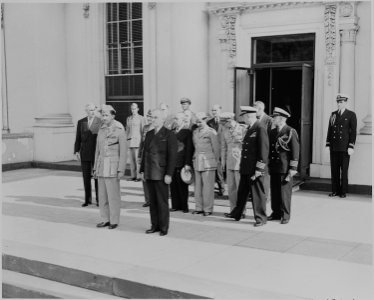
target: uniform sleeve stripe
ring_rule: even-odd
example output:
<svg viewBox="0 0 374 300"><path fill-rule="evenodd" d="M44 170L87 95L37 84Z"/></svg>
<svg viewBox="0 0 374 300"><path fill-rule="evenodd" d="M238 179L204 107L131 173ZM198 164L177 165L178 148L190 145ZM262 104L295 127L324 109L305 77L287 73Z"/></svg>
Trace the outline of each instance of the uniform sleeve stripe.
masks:
<svg viewBox="0 0 374 300"><path fill-rule="evenodd" d="M293 167L297 167L298 165L298 161L294 160L290 160L290 166Z"/></svg>
<svg viewBox="0 0 374 300"><path fill-rule="evenodd" d="M256 167L260 169L264 169L266 165L265 163L257 161L259 162L256 163Z"/></svg>

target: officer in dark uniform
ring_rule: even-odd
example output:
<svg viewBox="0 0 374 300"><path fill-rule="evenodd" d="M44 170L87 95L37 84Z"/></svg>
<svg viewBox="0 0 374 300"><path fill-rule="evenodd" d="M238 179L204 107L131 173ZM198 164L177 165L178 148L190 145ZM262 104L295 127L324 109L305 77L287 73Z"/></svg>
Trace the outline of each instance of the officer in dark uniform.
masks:
<svg viewBox="0 0 374 300"><path fill-rule="evenodd" d="M269 162L271 194L271 207L273 212L268 218L268 220L281 220L281 224L287 224L290 219L293 176L297 173L297 169L299 157L299 139L296 130L286 124L286 120L291 116L289 112L284 109L275 107L273 116L276 127L270 131L270 158Z"/></svg>
<svg viewBox="0 0 374 300"><path fill-rule="evenodd" d="M347 101L349 97L343 94L338 94L336 99L338 106L338 110L333 112L330 117L326 142L326 146L330 151L331 179L332 177L332 193L329 194L330 197L340 196L342 198L346 197L348 186L348 170L350 157L354 152L354 147L356 139L357 129L357 121L356 114L352 111L346 109Z"/></svg>
<svg viewBox="0 0 374 300"><path fill-rule="evenodd" d="M242 152L240 166L240 178L237 197L237 202L235 207L228 215L226 212L225 217L232 218L239 221L242 216L244 208L250 192L252 193L252 199L255 222L254 227L265 225L267 221L266 208L266 201L264 183L264 176L267 171L267 165L269 153L269 140L267 130L259 121L256 117L257 108L249 106L240 106L245 123L249 125L242 143Z"/></svg>

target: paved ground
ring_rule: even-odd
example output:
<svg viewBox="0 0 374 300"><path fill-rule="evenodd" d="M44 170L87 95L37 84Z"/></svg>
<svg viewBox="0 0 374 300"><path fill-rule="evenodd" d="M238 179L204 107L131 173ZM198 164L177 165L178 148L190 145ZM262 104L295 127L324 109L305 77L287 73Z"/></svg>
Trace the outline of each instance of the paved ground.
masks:
<svg viewBox="0 0 374 300"><path fill-rule="evenodd" d="M77 172L36 169L3 172L3 219L3 244L6 251L22 254L32 255L28 247L37 248L39 253L49 249L79 255L82 268L95 269L104 261L108 264L115 262L121 263L105 270L110 275L112 271L123 273L126 265L136 266L139 272L128 272L126 276L133 276L133 280L147 281L152 284L169 288L176 287L183 291L199 295L231 295L239 297L251 289L256 295L266 299L279 298L340 299L371 299L372 275L372 197L350 195L345 199L336 198L330 199L323 193L304 191L295 192L293 196L291 223L284 225L270 221L265 227L255 228L250 202L247 211L247 218L238 222L223 218L223 213L228 211L227 202L221 200L216 202L213 215L208 217L177 212L172 212L169 236L147 235L143 232L150 227L148 209L142 207L143 195L140 183L121 181L122 205L120 226L117 230L98 229L94 226L100 221L97 206L82 208L83 190L81 174ZM226 287L226 293L215 294L206 287L213 281ZM195 284L183 284L185 276L195 279ZM242 294L235 294L234 288L243 290ZM190 209L195 209L191 198ZM144 279L144 269L148 275Z"/></svg>

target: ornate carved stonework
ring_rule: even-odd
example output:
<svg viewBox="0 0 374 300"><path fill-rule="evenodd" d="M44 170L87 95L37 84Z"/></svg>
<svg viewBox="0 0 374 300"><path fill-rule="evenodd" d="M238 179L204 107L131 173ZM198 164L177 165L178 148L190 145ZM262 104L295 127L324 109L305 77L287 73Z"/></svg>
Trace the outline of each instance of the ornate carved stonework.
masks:
<svg viewBox="0 0 374 300"><path fill-rule="evenodd" d="M148 5L149 10L150 9L154 9L156 7L157 3L155 2L149 2Z"/></svg>
<svg viewBox="0 0 374 300"><path fill-rule="evenodd" d="M351 24L353 25L349 28L347 28L340 30L341 39L341 43L355 43L356 41L356 37L359 26L356 24Z"/></svg>
<svg viewBox="0 0 374 300"><path fill-rule="evenodd" d="M219 16L221 24L221 29L219 33L218 37L224 50L227 50L228 52L229 57L232 59L236 57L236 29L235 31L237 16L238 18L238 14L225 14Z"/></svg>
<svg viewBox="0 0 374 300"><path fill-rule="evenodd" d="M83 8L83 14L84 18L88 18L89 16L90 4L88 3L83 3L82 10Z"/></svg>
<svg viewBox="0 0 374 300"><path fill-rule="evenodd" d="M352 4L348 2L345 2L340 4L340 8L339 10L340 16L345 17L349 17L353 16L354 10L354 8Z"/></svg>
<svg viewBox="0 0 374 300"><path fill-rule="evenodd" d="M325 63L328 65L335 64L336 50L336 14L337 6L335 5L326 5L325 8L324 24L325 30L325 36L326 54Z"/></svg>
<svg viewBox="0 0 374 300"><path fill-rule="evenodd" d="M4 24L4 3L1 3L1 28L3 28Z"/></svg>

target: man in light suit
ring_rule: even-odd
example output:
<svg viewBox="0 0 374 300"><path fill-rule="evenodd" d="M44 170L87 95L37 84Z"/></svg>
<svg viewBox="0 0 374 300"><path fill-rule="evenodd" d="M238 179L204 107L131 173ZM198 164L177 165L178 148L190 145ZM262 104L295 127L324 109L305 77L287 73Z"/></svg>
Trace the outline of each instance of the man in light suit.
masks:
<svg viewBox="0 0 374 300"><path fill-rule="evenodd" d="M101 119L95 116L96 110L96 106L92 103L85 105L87 117L80 119L77 124L76 138L74 148L74 152L77 158L77 159L81 161L81 165L85 192L85 201L82 205L82 208L92 204L92 189L91 185L92 171L95 158L95 154L96 142L98 132L101 125ZM98 192L98 182L95 178L96 205L98 206L99 201Z"/></svg>
<svg viewBox="0 0 374 300"><path fill-rule="evenodd" d="M145 138L142 158L140 168L140 174L142 178L146 183L148 189L150 201L150 206L151 228L145 231L148 233L160 232L161 236L167 235L169 227L169 222L170 216L168 198L168 185L170 185L176 164L177 152L177 140L175 134L170 130L163 126L165 119L165 114L159 109L152 111L152 121L153 129L148 132Z"/></svg>
<svg viewBox="0 0 374 300"><path fill-rule="evenodd" d="M143 129L146 122L144 117L138 114L139 109L137 103L131 103L131 111L132 115L127 118L126 123L126 130L128 146L130 153L130 160L131 176L130 180L136 181L140 181L139 176L139 166L137 162L138 154L139 149L143 133Z"/></svg>

